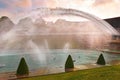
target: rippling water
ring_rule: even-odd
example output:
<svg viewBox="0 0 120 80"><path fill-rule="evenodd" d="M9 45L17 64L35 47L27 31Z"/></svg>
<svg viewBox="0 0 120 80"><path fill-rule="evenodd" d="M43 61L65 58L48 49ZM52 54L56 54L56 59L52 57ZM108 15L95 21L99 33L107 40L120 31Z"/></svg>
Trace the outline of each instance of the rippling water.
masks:
<svg viewBox="0 0 120 80"><path fill-rule="evenodd" d="M64 65L67 58L69 54L71 55L74 61L75 65L90 64L96 63L96 62L98 58L98 57L102 52L97 51L87 50L71 49L66 51L67 50L57 49L57 50L41 51L44 52L46 60L42 61L40 61L39 56L41 59L41 55L37 54L34 54L30 52L18 51L6 51L1 53L0 56L0 65L4 65L4 67L0 67L0 72L5 72L16 71L20 60L22 58L20 57L25 57L25 58L30 70L33 70L42 68L46 68L48 69L53 68L62 69L60 70L64 71ZM120 60L120 54L113 54L103 53L104 56L107 63L108 63L114 60Z"/></svg>

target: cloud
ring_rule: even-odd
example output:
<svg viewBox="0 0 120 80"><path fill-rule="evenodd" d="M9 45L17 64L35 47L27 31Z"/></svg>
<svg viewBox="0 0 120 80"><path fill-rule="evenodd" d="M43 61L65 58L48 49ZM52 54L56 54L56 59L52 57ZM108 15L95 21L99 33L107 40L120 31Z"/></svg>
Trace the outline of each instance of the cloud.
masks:
<svg viewBox="0 0 120 80"><path fill-rule="evenodd" d="M46 5L48 7L54 8L57 7L61 7L68 8L74 5L79 5L77 4L81 5L81 2L85 1L83 0L46 0L45 6Z"/></svg>
<svg viewBox="0 0 120 80"><path fill-rule="evenodd" d="M97 16L101 17L101 18L110 18L110 17L120 16L120 10L118 10L120 7L119 3L120 3L120 1L119 2L116 2L115 0L101 0L101 1L105 1L104 3L103 2L100 3L99 1L99 4L98 4L95 6L96 2L95 2L95 4L93 4L92 8L94 10L94 14L96 15L97 14ZM98 2L97 3L98 3Z"/></svg>
<svg viewBox="0 0 120 80"><path fill-rule="evenodd" d="M95 6L99 6L108 4L114 2L116 0L95 0L94 4L92 5Z"/></svg>
<svg viewBox="0 0 120 80"><path fill-rule="evenodd" d="M30 0L20 0L16 2L17 7L25 8L29 8L32 7L32 1Z"/></svg>
<svg viewBox="0 0 120 80"><path fill-rule="evenodd" d="M9 16L11 19L13 16L13 14L5 10L0 9L0 16Z"/></svg>
<svg viewBox="0 0 120 80"><path fill-rule="evenodd" d="M46 1L48 0L32 0L32 2L33 6L31 7L45 7L46 5Z"/></svg>
<svg viewBox="0 0 120 80"><path fill-rule="evenodd" d="M57 0L50 0L52 1L48 0L46 2L45 0L45 5L48 7L53 8L58 6ZM60 0L58 0L58 1L59 1Z"/></svg>
<svg viewBox="0 0 120 80"><path fill-rule="evenodd" d="M118 10L120 7L119 2L120 4L120 0L0 0L0 13L1 11L0 15L2 16L3 15L8 15L9 17L13 17L13 18L17 15L23 15L23 13L33 9L34 7L34 9L40 7L47 7L54 8L58 7L69 8L80 10L90 13L99 17L104 18L111 17L120 16L120 11Z"/></svg>

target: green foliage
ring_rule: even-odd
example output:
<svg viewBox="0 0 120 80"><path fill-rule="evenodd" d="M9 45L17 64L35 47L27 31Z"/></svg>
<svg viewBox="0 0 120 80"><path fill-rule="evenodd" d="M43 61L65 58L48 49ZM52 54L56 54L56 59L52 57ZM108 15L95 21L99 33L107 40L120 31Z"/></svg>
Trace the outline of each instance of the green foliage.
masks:
<svg viewBox="0 0 120 80"><path fill-rule="evenodd" d="M65 65L65 69L74 68L74 65L71 55L69 55L66 61Z"/></svg>
<svg viewBox="0 0 120 80"><path fill-rule="evenodd" d="M97 61L97 64L101 65L105 65L106 64L103 54L100 54L100 55Z"/></svg>
<svg viewBox="0 0 120 80"><path fill-rule="evenodd" d="M29 75L29 71L28 66L24 58L22 57L19 64L16 74L17 75L21 76L24 75Z"/></svg>
<svg viewBox="0 0 120 80"><path fill-rule="evenodd" d="M120 78L120 65L115 65L113 66L106 66L98 68L83 70L75 71L67 73L60 73L51 75L41 76L41 75L36 77L32 77L21 79L22 80L119 80Z"/></svg>

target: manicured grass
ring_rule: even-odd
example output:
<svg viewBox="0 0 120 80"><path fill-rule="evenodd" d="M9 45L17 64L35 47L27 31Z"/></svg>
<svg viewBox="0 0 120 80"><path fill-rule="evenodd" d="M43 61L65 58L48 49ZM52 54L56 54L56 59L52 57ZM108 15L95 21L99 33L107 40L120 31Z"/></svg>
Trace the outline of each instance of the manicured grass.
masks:
<svg viewBox="0 0 120 80"><path fill-rule="evenodd" d="M98 68L90 69L86 70L82 70L73 72L69 72L65 73L55 74L44 76L39 76L28 78L22 79L25 80L120 80L120 65L116 65L114 66L109 66Z"/></svg>

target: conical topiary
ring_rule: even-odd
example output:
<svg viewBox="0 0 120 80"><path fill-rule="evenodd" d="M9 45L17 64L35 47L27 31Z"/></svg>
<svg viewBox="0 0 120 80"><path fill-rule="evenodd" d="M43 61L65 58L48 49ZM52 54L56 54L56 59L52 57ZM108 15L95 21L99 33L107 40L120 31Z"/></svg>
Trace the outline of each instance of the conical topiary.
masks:
<svg viewBox="0 0 120 80"><path fill-rule="evenodd" d="M66 61L65 65L65 69L75 68L74 67L74 65L71 55L69 55Z"/></svg>
<svg viewBox="0 0 120 80"><path fill-rule="evenodd" d="M22 57L21 59L17 70L16 73L17 76L25 76L29 75L29 71L28 66L24 58Z"/></svg>
<svg viewBox="0 0 120 80"><path fill-rule="evenodd" d="M105 65L106 64L103 54L100 54L100 55L97 61L97 64L101 65Z"/></svg>

